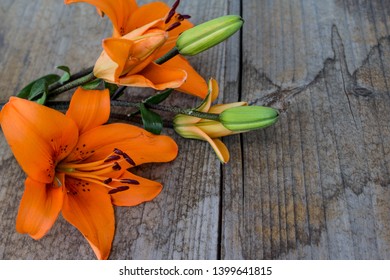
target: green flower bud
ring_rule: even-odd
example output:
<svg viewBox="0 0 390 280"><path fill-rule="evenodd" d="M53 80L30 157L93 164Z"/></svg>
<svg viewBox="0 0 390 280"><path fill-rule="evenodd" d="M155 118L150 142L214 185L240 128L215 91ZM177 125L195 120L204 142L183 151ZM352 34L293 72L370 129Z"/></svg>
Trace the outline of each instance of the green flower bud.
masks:
<svg viewBox="0 0 390 280"><path fill-rule="evenodd" d="M279 116L278 111L274 109L269 107L259 106L242 106L230 108L226 110L221 113L219 119L222 124L228 129L232 131L245 131L268 127L273 124L277 121Z"/></svg>
<svg viewBox="0 0 390 280"><path fill-rule="evenodd" d="M208 49L216 45L225 40L231 36L240 29L243 24L243 20L240 16L234 15L227 15L209 21L196 26L192 28L187 30L180 35L176 43L176 46L180 54L190 56L195 55Z"/></svg>

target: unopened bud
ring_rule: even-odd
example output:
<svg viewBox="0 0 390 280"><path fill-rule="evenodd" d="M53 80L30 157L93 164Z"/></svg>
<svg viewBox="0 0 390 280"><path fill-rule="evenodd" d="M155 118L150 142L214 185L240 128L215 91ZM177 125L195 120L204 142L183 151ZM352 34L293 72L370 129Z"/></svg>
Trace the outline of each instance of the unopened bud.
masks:
<svg viewBox="0 0 390 280"><path fill-rule="evenodd" d="M227 15L209 21L196 26L192 28L187 30L180 35L176 43L176 46L180 54L190 56L195 55L208 49L222 42L231 36L240 29L244 22L244 21L240 16L234 15Z"/></svg>
<svg viewBox="0 0 390 280"><path fill-rule="evenodd" d="M222 124L228 129L232 131L245 131L268 127L273 124L277 121L279 116L278 111L274 109L269 107L259 106L241 106L227 109L221 113L219 119Z"/></svg>

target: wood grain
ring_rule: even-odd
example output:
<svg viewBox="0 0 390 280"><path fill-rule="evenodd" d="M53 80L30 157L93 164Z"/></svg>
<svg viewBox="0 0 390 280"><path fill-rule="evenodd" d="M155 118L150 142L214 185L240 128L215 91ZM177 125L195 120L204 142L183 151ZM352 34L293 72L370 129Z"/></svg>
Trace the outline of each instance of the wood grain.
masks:
<svg viewBox="0 0 390 280"><path fill-rule="evenodd" d="M136 170L138 174L164 183L164 190L154 201L130 208L116 208L116 232L110 259L390 259L390 253L390 44L390 6L387 0L360 1L344 0L252 0L244 1L202 0L198 1L181 1L180 12L191 14L194 24L226 14L241 14L245 20L243 30L221 45L189 59L205 78L214 77L219 81L221 91L218 101L224 103L247 99L251 104L272 106L280 110L280 121L275 125L264 130L223 138L231 153L231 162L222 166L206 142L184 140L168 129L163 131L177 140L180 150L178 158L171 163L146 165ZM94 8L86 4L66 6L60 1L38 0L33 2L2 0L0 4L0 99L5 100L35 78L50 72L58 65L69 65L73 71L92 65L100 52L101 39L111 34L110 22L96 16ZM60 217L48 234L38 242L15 231L15 221L25 178L0 132L0 259L94 259L94 254L80 233ZM166 103L189 107L194 106L199 100L178 94ZM140 98L145 95L145 91L133 91L133 97Z"/></svg>
<svg viewBox="0 0 390 280"><path fill-rule="evenodd" d="M242 188L242 202L228 212L237 213L235 218L240 226L237 235L244 235L239 242L232 243L230 237L224 237L227 258L275 259L387 259L389 255L389 204L384 202L389 200L388 138L389 98L389 69L385 62L389 57L389 7L380 1L247 1L243 7L243 16L246 20L242 38L242 85L243 99L251 100L255 104L265 104L277 107L282 111L280 121L274 126L263 131L243 135L242 174L243 178L237 186L232 186L232 176L224 177L224 188Z"/></svg>

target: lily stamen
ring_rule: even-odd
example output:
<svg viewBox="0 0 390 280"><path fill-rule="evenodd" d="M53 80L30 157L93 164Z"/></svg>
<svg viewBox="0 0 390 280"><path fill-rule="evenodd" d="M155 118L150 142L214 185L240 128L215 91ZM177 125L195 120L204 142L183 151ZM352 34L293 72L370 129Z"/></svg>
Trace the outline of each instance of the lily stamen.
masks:
<svg viewBox="0 0 390 280"><path fill-rule="evenodd" d="M110 162L115 160L119 160L120 158L120 156L118 155L112 155L108 157L103 161L106 162Z"/></svg>
<svg viewBox="0 0 390 280"><path fill-rule="evenodd" d="M170 10L167 15L164 23L166 24L170 23L173 18L174 18L174 22L165 29L166 31L170 31L180 26L181 25L181 21L191 18L191 16L186 14L183 15L178 13L176 14L176 10L180 3L180 0L177 0L172 6Z"/></svg>
<svg viewBox="0 0 390 280"><path fill-rule="evenodd" d="M118 187L109 191L108 194L112 194L123 191L127 190L130 188L127 186L121 186L119 187Z"/></svg>
<svg viewBox="0 0 390 280"><path fill-rule="evenodd" d="M114 153L116 153L118 155L123 156L124 159L130 164L134 166L136 165L136 164L132 158L126 153L116 148L114 149Z"/></svg>
<svg viewBox="0 0 390 280"><path fill-rule="evenodd" d="M132 179L126 178L120 179L110 178L112 177L107 178L104 174L107 174L113 171L118 171L122 169L120 163L125 161L134 166L135 166L135 163L128 154L117 148L115 148L112 153L103 160L87 163L82 164L78 163L64 164L59 164L57 167L57 171L62 172L71 177L82 180L101 185L108 189L109 189L109 194L113 194L122 191L128 190L131 187L127 186L123 186L115 187L109 185L110 183L115 182L119 182L123 184L136 185L140 185L139 181Z"/></svg>
<svg viewBox="0 0 390 280"><path fill-rule="evenodd" d="M129 155L119 149L115 148L113 152L103 160L87 163L67 163L61 164L61 163L57 166L57 170L64 172L72 172L76 171L87 172L92 172L95 174L104 174L105 172L109 172L113 170L117 171L121 169L120 163L125 160L131 165L135 166L136 165Z"/></svg>
<svg viewBox="0 0 390 280"><path fill-rule="evenodd" d="M176 8L179 6L180 2L180 0L176 0L172 6L169 12L165 21L166 24L170 21L176 12Z"/></svg>
<svg viewBox="0 0 390 280"><path fill-rule="evenodd" d="M179 22L175 22L169 26L166 30L166 31L170 31L176 28L182 24Z"/></svg>
<svg viewBox="0 0 390 280"><path fill-rule="evenodd" d="M122 179L109 178L95 175L91 174L86 174L79 172L72 172L68 174L66 174L74 178L93 183L98 184L105 187L109 189L109 194L112 194L117 192L126 190L130 188L129 186L122 186L118 187L110 186L109 184L113 182L119 182L123 184L135 185L139 185L140 184L138 180L126 178Z"/></svg>

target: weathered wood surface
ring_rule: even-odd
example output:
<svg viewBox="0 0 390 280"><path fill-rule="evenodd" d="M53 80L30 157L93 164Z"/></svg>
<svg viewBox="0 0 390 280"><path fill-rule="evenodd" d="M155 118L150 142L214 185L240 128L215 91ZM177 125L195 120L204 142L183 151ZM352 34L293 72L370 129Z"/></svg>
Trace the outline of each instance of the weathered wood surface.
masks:
<svg viewBox="0 0 390 280"><path fill-rule="evenodd" d="M177 141L181 151L177 160L168 164L148 165L136 171L146 177L163 182L165 187L160 196L152 202L131 208L116 208L117 228L110 259L390 259L390 1L314 0L197 1L182 1L180 11L191 14L193 22L197 23L226 14L241 14L245 20L242 32L212 50L190 59L203 76L217 78L221 88L220 102L230 102L242 99L258 105L271 105L281 110L280 122L265 130L224 138L231 152L231 161L222 167L206 142L183 140L168 129L164 131ZM76 69L91 66L100 52L100 40L111 33L110 23L97 17L93 8L87 5L66 6L60 1L41 0L27 1L0 0L0 99L5 100L34 78L52 71L55 66L64 64ZM0 259L95 259L92 251L80 233L60 217L48 235L38 241L15 232L15 220L25 178L0 132ZM194 104L196 100L183 98L180 102ZM167 102L178 103L177 98Z"/></svg>

